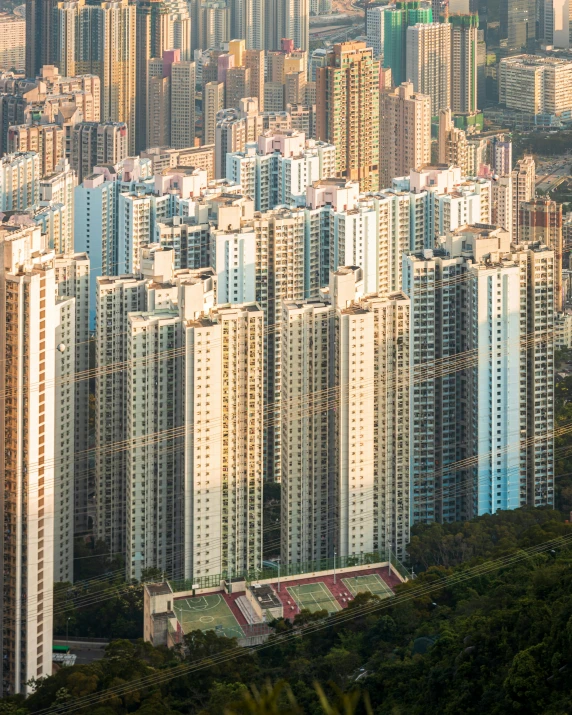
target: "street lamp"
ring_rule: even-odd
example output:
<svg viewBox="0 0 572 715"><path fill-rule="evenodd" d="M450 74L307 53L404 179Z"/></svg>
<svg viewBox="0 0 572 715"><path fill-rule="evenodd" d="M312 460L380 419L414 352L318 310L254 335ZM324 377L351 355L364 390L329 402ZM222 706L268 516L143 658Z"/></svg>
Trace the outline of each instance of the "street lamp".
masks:
<svg viewBox="0 0 572 715"><path fill-rule="evenodd" d="M71 617L67 617L66 626L66 641L68 648L69 646L69 622L71 619Z"/></svg>

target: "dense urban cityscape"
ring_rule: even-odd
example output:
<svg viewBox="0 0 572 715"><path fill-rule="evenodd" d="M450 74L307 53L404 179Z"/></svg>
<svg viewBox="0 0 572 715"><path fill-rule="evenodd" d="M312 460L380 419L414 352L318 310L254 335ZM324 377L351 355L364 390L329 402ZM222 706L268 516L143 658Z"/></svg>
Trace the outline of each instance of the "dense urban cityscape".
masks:
<svg viewBox="0 0 572 715"><path fill-rule="evenodd" d="M572 702L565 671L572 657L569 542L572 539L572 3L569 0L29 0L5 3L0 13L0 541L2 664L0 713L565 713ZM550 643L520 622L487 620L495 610L490 599L531 587L522 603L560 604L550 616L527 616L562 624ZM500 646L486 656L482 634L523 633L520 646ZM480 682L505 647L505 661L497 662L495 696ZM528 607L505 600L501 611L519 620ZM466 678L464 697L452 693L445 681ZM449 672L440 659L457 633ZM452 584L473 578L461 595Z"/></svg>

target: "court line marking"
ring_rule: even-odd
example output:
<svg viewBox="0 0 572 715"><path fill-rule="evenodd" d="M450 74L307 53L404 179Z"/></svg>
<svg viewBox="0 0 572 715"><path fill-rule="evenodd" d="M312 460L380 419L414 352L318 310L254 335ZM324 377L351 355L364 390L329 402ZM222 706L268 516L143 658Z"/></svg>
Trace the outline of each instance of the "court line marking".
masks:
<svg viewBox="0 0 572 715"><path fill-rule="evenodd" d="M391 593L391 590L379 574L374 573L372 574L366 574L362 576L358 575L351 577L342 578L342 581L346 587L351 593L354 596L363 591L358 590L360 586L367 588L367 592L368 592L374 595L382 595L387 593ZM374 591L371 587L375 584L379 588ZM379 589L380 585L382 588L381 592Z"/></svg>
<svg viewBox="0 0 572 715"><path fill-rule="evenodd" d="M330 605L333 604L336 610L341 610L341 607L334 595L329 590L323 582L313 582L315 583L301 584L294 586L287 586L287 590L294 600L300 610L313 605L323 608L326 603ZM327 599L319 600L316 598L315 594L327 595ZM311 596L313 603L304 603L305 597Z"/></svg>
<svg viewBox="0 0 572 715"><path fill-rule="evenodd" d="M244 631L227 603L220 594L208 594L195 598L190 598L180 599L186 603L186 609L182 603L174 605L174 610L179 612L178 619L182 626L184 631L194 624L203 624L218 621L215 625L220 625L227 635L240 637L244 637ZM195 616L198 614L218 608L222 603L226 607L224 615L214 616ZM209 604L208 598L216 597L216 600ZM193 607L192 602L199 602L199 607ZM202 619L211 619L206 621Z"/></svg>

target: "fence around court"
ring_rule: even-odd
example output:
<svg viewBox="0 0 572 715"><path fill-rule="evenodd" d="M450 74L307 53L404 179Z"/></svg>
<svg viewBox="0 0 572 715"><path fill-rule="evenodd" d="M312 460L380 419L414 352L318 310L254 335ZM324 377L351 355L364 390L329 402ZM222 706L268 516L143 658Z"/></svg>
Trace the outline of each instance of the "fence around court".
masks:
<svg viewBox="0 0 572 715"><path fill-rule="evenodd" d="M282 578L342 569L390 562L394 569L403 580L407 580L412 576L392 551L381 550L368 553L345 556L337 556L319 560L288 564L277 564L277 568L262 568L240 573L225 571L219 574L207 575L193 579L169 580L169 584L173 592L189 591L193 589L213 588L220 585L222 581L234 581L241 580L249 584L253 582L268 580L275 581Z"/></svg>

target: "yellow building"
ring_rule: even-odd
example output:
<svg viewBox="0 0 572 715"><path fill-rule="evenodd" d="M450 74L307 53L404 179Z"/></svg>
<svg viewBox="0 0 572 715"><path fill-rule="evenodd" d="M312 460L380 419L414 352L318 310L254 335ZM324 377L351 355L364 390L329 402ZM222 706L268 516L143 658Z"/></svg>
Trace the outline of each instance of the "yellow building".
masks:
<svg viewBox="0 0 572 715"><path fill-rule="evenodd" d="M333 51L328 54L326 66L316 69L317 97L316 137L336 145L337 176L359 181L361 191L376 191L379 187L379 63L373 59L373 51L362 42L348 42L334 45Z"/></svg>

